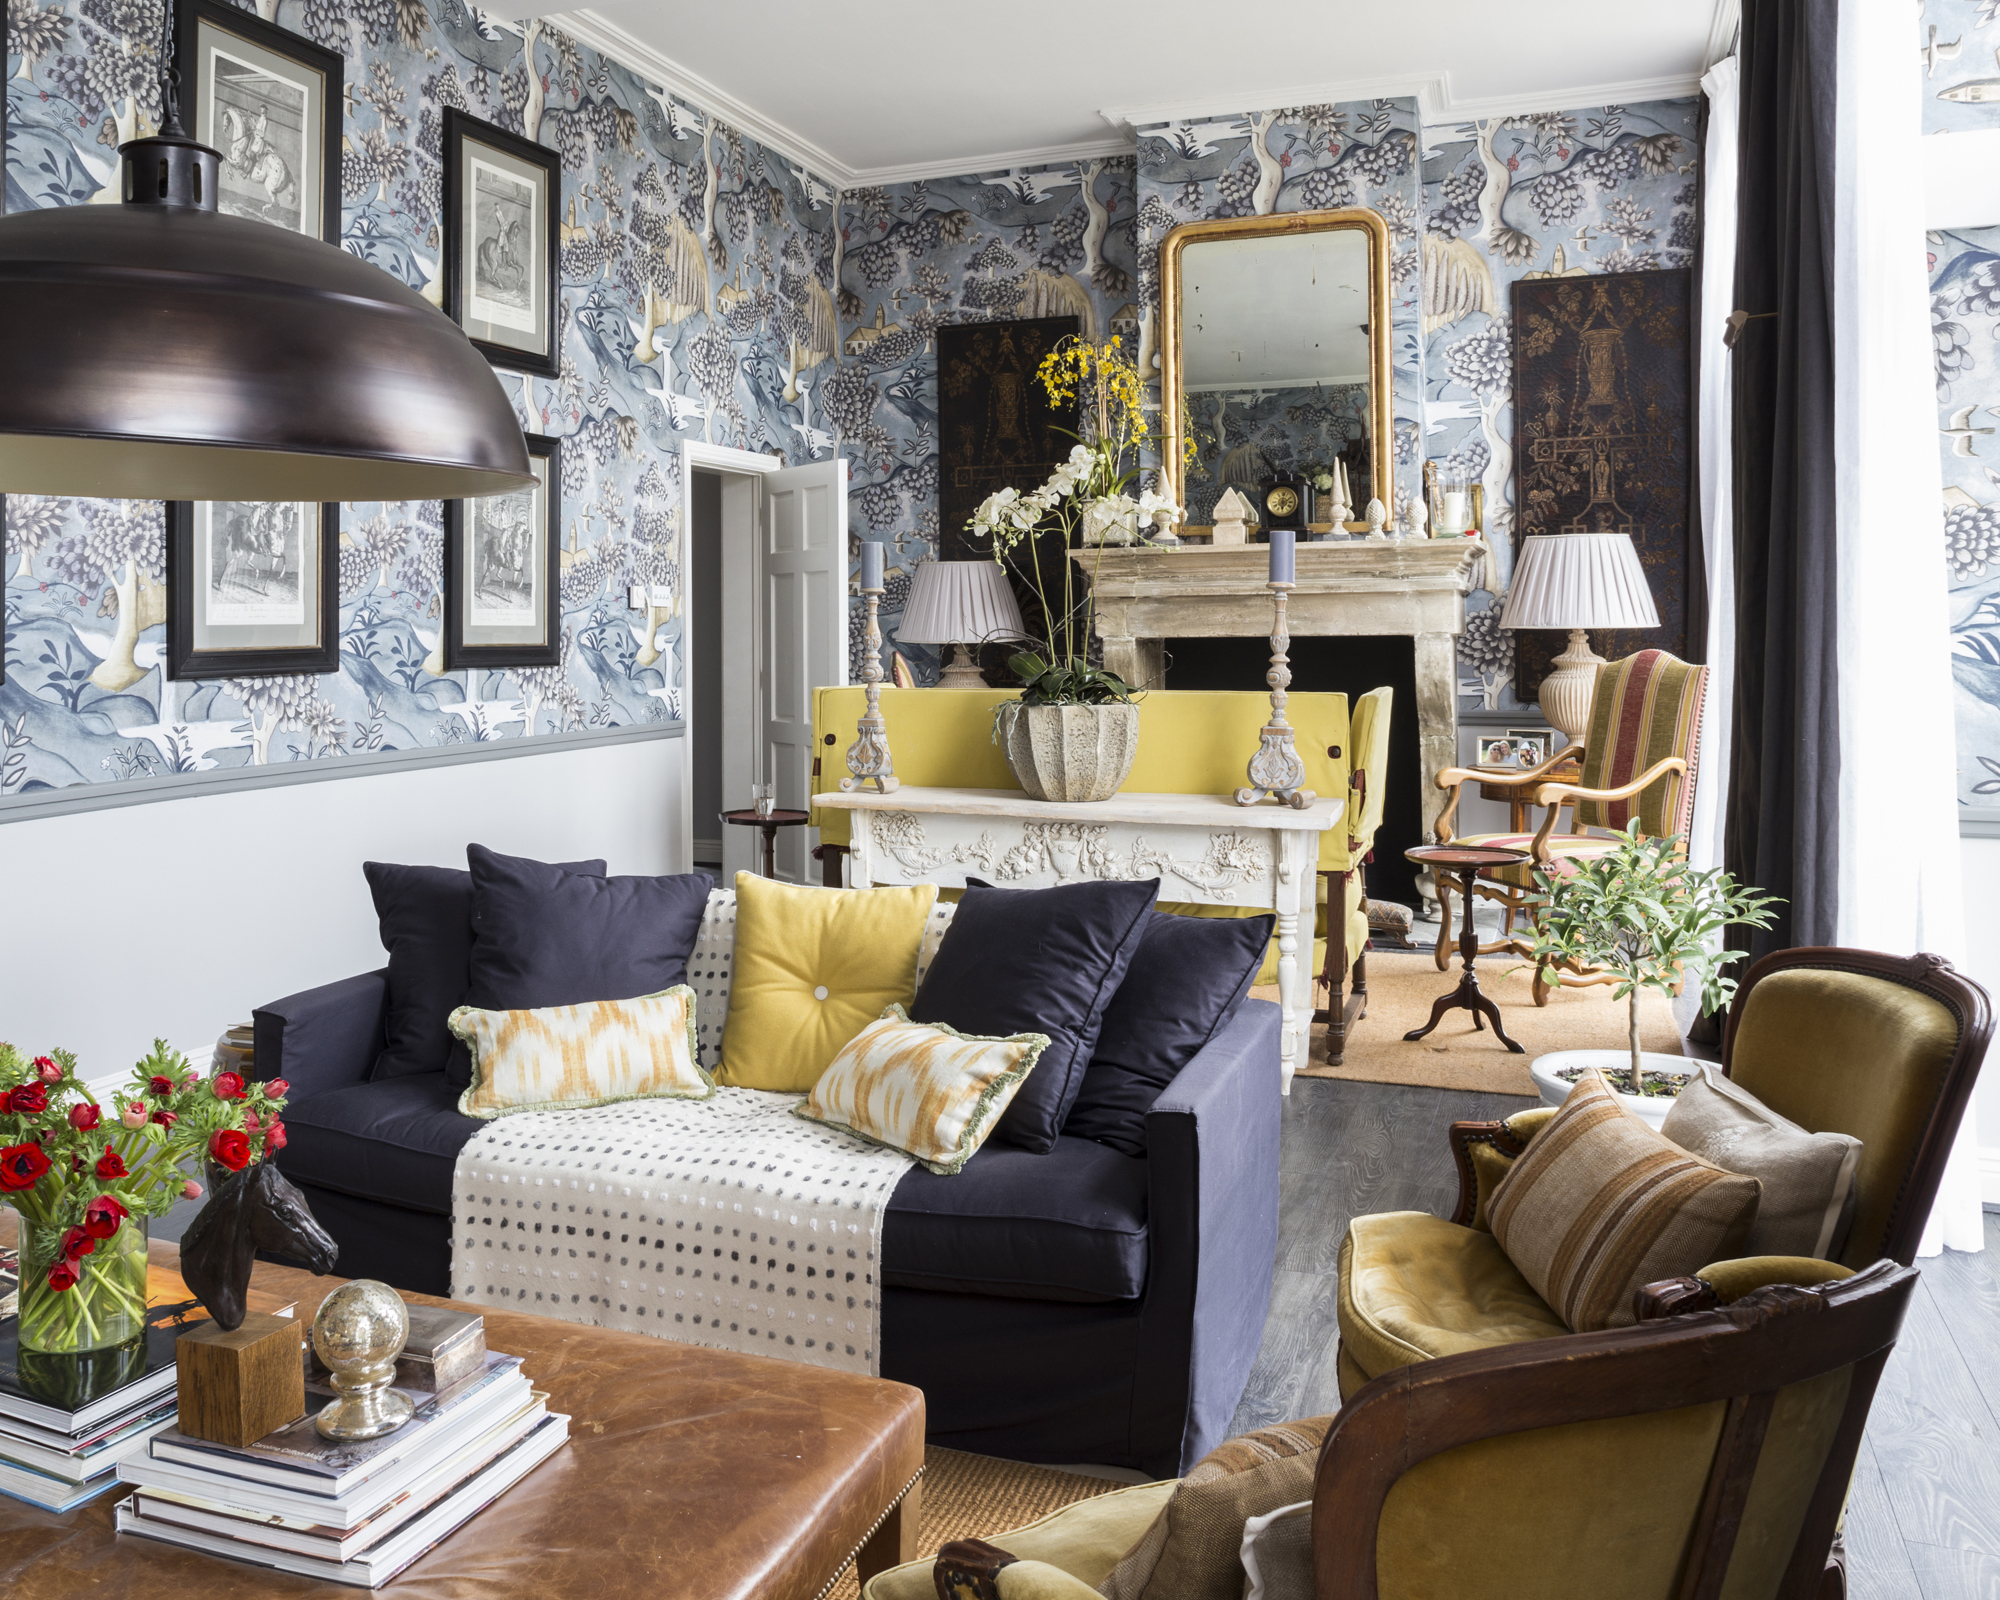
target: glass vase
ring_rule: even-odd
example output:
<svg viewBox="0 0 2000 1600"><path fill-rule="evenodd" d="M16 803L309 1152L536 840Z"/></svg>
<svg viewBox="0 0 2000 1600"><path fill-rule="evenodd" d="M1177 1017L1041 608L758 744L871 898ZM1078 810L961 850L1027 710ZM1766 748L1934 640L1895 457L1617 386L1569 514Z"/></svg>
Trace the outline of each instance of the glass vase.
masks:
<svg viewBox="0 0 2000 1600"><path fill-rule="evenodd" d="M50 1288L48 1271L60 1254L60 1235L50 1229L22 1226L17 1336L23 1350L51 1354L73 1354L110 1348L135 1339L145 1331L148 1237L145 1218L127 1217L113 1236L96 1241L93 1252L77 1261L78 1281L65 1291Z"/></svg>

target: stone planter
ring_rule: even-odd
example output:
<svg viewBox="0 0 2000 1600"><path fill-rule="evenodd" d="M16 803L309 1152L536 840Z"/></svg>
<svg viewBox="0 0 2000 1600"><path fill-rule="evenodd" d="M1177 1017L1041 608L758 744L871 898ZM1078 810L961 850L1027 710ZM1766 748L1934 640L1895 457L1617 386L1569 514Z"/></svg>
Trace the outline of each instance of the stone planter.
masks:
<svg viewBox="0 0 2000 1600"><path fill-rule="evenodd" d="M1545 1106L1560 1106L1575 1085L1560 1075L1564 1069L1593 1068L1603 1070L1620 1103L1657 1129L1676 1103L1673 1094L1634 1096L1619 1088L1629 1072L1630 1058L1626 1050L1592 1049L1555 1052L1537 1057L1530 1064L1530 1072ZM1646 1051L1641 1056L1649 1080L1664 1074L1687 1076L1697 1071L1700 1063L1685 1056Z"/></svg>
<svg viewBox="0 0 2000 1600"><path fill-rule="evenodd" d="M1024 706L1014 701L1001 706L996 728L1003 753L1020 787L1033 799L1063 802L1106 801L1118 792L1135 760L1139 729L1139 707L1129 704Z"/></svg>

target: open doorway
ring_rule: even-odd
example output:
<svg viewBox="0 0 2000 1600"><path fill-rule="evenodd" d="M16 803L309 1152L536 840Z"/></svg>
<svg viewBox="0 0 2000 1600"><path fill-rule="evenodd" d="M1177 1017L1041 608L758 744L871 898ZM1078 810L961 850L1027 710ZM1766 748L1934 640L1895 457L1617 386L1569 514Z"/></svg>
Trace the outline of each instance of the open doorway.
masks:
<svg viewBox="0 0 2000 1600"><path fill-rule="evenodd" d="M846 682L847 596L846 467L839 458L787 468L774 457L689 441L683 444L683 571L686 575L684 629L688 668L689 735L684 742L689 823L684 858L710 870L726 886L740 870L764 870L762 830L723 824L721 813L749 808L754 784L771 784L779 810L805 810L812 792L812 689ZM778 829L774 864L777 877L797 884L818 881L811 859L812 830L797 826Z"/></svg>

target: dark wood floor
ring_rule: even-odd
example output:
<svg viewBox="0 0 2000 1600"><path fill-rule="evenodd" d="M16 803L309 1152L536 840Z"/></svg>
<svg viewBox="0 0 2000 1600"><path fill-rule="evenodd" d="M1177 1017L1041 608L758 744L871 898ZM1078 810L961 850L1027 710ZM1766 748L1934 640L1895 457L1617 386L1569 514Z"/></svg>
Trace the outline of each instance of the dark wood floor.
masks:
<svg viewBox="0 0 2000 1600"><path fill-rule="evenodd" d="M2000 1600L2000 1216L1987 1215L1987 1254L1950 1253L1920 1262L1924 1277L1874 1405L1850 1504L1848 1531L1851 1600ZM1515 1097L1300 1078L1285 1104L1277 1269L1265 1339L1230 1432L1337 1411L1335 1269L1338 1246L1351 1216L1396 1209L1449 1214L1457 1185L1442 1131L1450 1121L1502 1117L1533 1102Z"/></svg>

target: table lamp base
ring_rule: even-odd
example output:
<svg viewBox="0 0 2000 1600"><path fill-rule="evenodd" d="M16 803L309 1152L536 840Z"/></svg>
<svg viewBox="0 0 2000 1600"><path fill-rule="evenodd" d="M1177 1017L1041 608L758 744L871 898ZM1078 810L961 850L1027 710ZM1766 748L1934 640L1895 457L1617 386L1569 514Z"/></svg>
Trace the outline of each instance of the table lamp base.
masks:
<svg viewBox="0 0 2000 1600"><path fill-rule="evenodd" d="M1581 742L1589 724L1598 668L1607 663L1589 647L1586 629L1570 629L1568 648L1552 662L1555 670L1541 683L1539 694L1540 707L1549 723L1573 742Z"/></svg>

